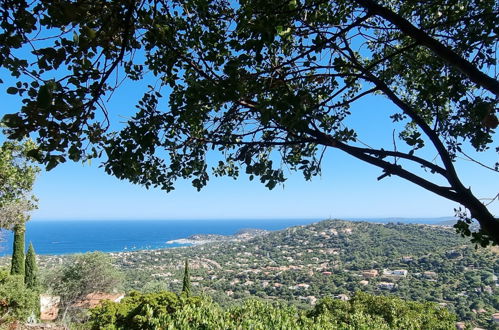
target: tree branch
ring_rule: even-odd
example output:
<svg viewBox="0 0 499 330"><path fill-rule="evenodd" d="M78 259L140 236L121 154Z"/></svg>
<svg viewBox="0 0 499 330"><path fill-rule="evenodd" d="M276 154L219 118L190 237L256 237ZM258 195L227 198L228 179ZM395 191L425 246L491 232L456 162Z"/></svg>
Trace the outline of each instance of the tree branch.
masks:
<svg viewBox="0 0 499 330"><path fill-rule="evenodd" d="M446 173L445 169L422 158L412 155L401 152L384 150L371 149L367 148L360 148L360 150L368 154L372 154L383 158L388 156L401 158L413 161L445 177L447 173Z"/></svg>
<svg viewBox="0 0 499 330"><path fill-rule="evenodd" d="M420 117L415 109L398 97L392 89L383 81L374 75L357 60L353 52L345 42L345 49L348 53L349 59L355 66L359 70L364 74L366 80L370 81L417 124L428 137L436 149L443 163L447 173L446 178L454 189L464 191L466 189L459 179L451 158L446 147L444 145L438 136L424 120L424 119Z"/></svg>
<svg viewBox="0 0 499 330"><path fill-rule="evenodd" d="M449 187L443 187L435 184L412 173L402 168L401 166L385 161L378 157L371 156L366 152L373 150L351 146L339 141L328 135L322 132L314 130L309 130L308 133L317 138L317 142L320 144L341 150L356 158L383 169L387 175L396 175L409 181L421 187L445 198L458 202L460 201L458 194Z"/></svg>
<svg viewBox="0 0 499 330"><path fill-rule="evenodd" d="M370 12L379 16L387 20L399 28L404 33L430 49L439 57L460 71L476 84L488 90L499 97L499 81L487 75L479 70L471 63L462 57L451 49L432 37L422 30L416 27L410 22L401 16L387 8L380 5L372 0L354 0Z"/></svg>

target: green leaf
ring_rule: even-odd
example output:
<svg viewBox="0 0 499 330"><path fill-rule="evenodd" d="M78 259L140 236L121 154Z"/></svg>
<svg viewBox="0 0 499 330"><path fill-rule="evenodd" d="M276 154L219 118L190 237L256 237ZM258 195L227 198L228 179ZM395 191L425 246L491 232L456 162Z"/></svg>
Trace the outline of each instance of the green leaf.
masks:
<svg viewBox="0 0 499 330"><path fill-rule="evenodd" d="M54 158L53 158L51 159L50 159L46 166L46 171L49 171L56 167L58 165L58 161Z"/></svg>
<svg viewBox="0 0 499 330"><path fill-rule="evenodd" d="M284 28L283 26L277 26L276 29L279 36L283 37L290 34L291 30L291 28L289 27L285 29Z"/></svg>
<svg viewBox="0 0 499 330"><path fill-rule="evenodd" d="M7 93L13 95L18 93L18 89L15 87L10 87L7 89Z"/></svg>
<svg viewBox="0 0 499 330"><path fill-rule="evenodd" d="M42 160L42 156L43 156L40 150L36 149L31 149L26 153L27 157L30 157L40 162Z"/></svg>
<svg viewBox="0 0 499 330"><path fill-rule="evenodd" d="M52 102L52 98L51 94L47 85L42 85L39 89L37 97L37 102L38 106L42 108L46 108L50 106Z"/></svg>
<svg viewBox="0 0 499 330"><path fill-rule="evenodd" d="M2 123L6 125L8 127L14 127L18 125L22 122L22 120L18 114L6 114L2 119Z"/></svg>

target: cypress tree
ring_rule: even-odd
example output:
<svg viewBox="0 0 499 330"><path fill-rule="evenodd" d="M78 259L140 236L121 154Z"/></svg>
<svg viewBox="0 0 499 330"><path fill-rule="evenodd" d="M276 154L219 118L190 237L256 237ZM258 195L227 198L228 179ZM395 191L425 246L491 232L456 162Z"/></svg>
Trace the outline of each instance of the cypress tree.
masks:
<svg viewBox="0 0 499 330"><path fill-rule="evenodd" d="M28 251L26 256L25 263L25 281L26 287L33 290L37 288L39 284L38 279L38 271L37 267L36 262L35 252L32 244L30 243Z"/></svg>
<svg viewBox="0 0 499 330"><path fill-rule="evenodd" d="M23 222L14 226L14 231L13 252L11 262L11 275L25 275L25 256L24 252L25 248L25 223Z"/></svg>
<svg viewBox="0 0 499 330"><path fill-rule="evenodd" d="M188 265L188 261L186 258L185 263L185 265L183 281L182 294L185 294L188 298L190 295L190 278Z"/></svg>

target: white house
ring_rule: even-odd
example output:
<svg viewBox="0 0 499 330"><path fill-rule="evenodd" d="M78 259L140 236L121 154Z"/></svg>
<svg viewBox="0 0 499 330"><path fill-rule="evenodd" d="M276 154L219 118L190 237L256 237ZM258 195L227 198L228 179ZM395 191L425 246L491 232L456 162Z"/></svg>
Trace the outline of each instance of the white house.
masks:
<svg viewBox="0 0 499 330"><path fill-rule="evenodd" d="M378 285L379 288L384 289L393 289L395 287L395 283L387 282L380 282Z"/></svg>

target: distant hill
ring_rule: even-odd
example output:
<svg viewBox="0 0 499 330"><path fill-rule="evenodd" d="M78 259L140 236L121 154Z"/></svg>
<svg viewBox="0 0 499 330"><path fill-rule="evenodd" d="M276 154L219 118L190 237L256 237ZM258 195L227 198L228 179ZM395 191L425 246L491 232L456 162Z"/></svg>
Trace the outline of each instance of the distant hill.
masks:
<svg viewBox="0 0 499 330"><path fill-rule="evenodd" d="M401 217L376 218L350 218L344 219L350 221L362 221L374 223L392 223L415 224L430 224L439 225L444 222L451 221L455 222L455 218L449 216L447 217L423 218Z"/></svg>
<svg viewBox="0 0 499 330"><path fill-rule="evenodd" d="M457 220L458 219L453 219L449 220L443 221L436 223L436 225L452 227L456 224Z"/></svg>

